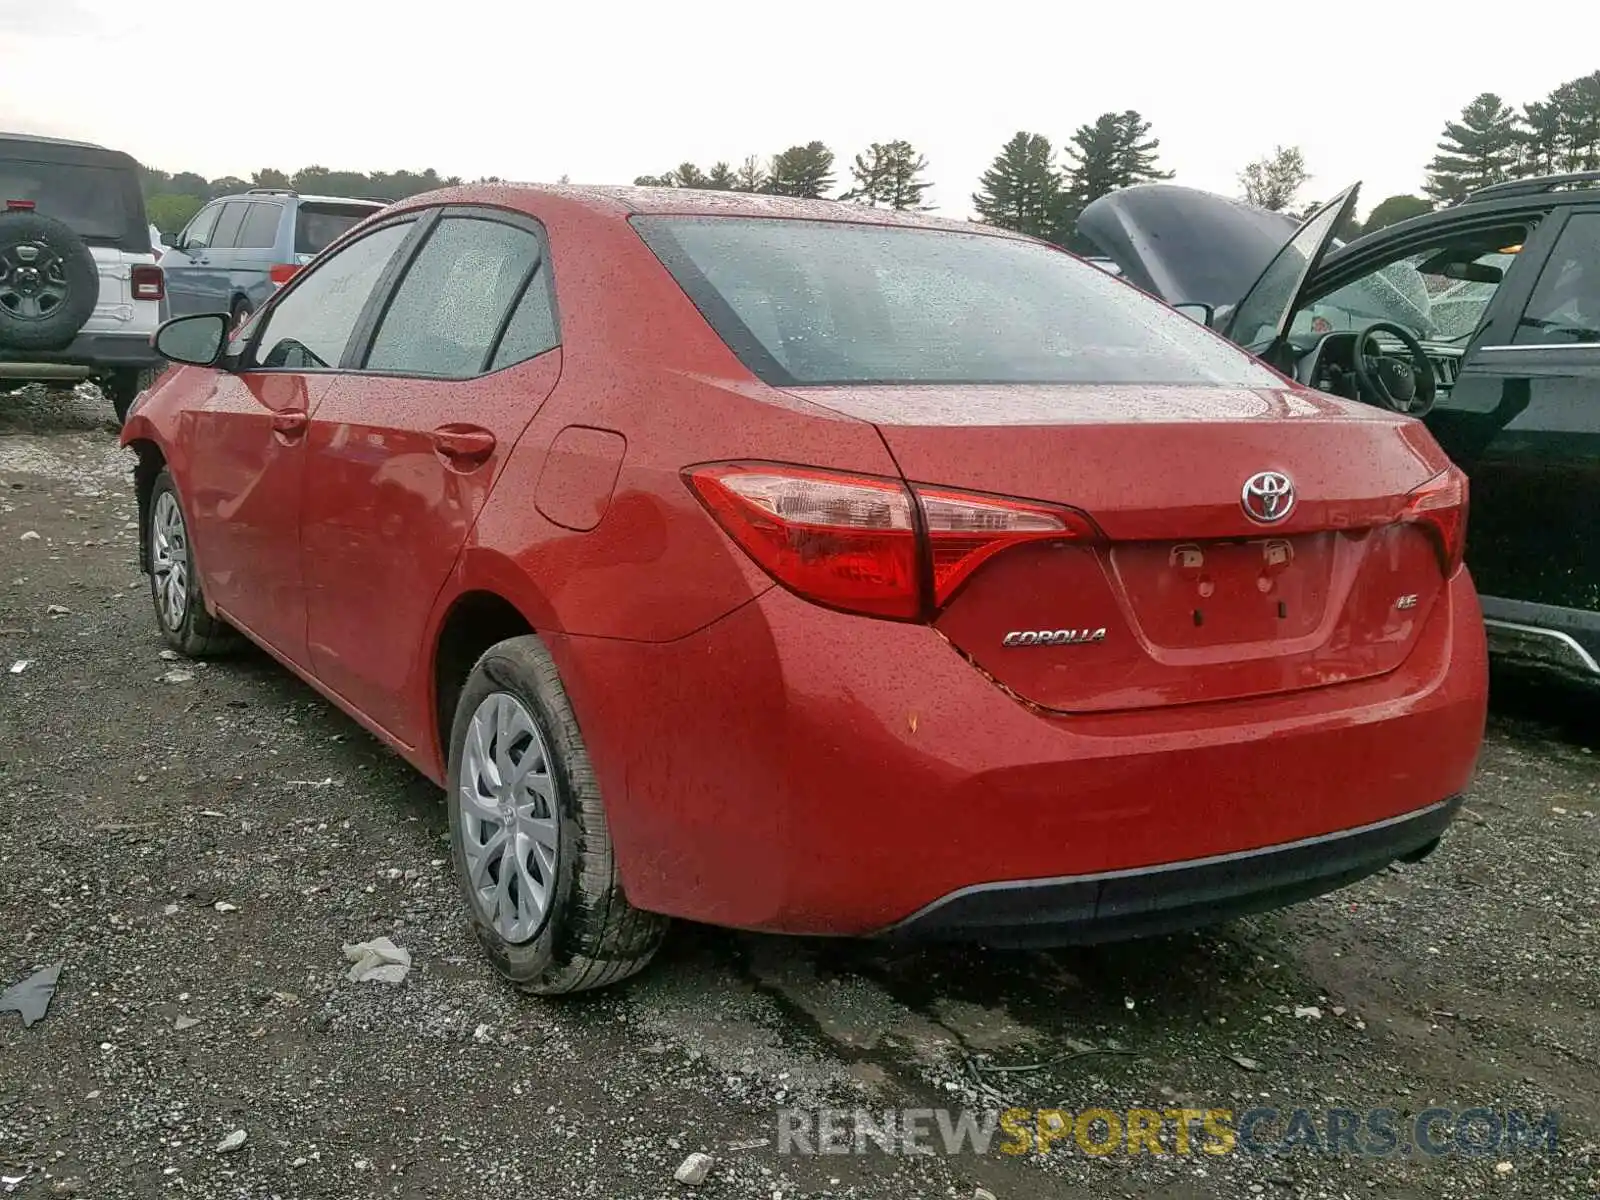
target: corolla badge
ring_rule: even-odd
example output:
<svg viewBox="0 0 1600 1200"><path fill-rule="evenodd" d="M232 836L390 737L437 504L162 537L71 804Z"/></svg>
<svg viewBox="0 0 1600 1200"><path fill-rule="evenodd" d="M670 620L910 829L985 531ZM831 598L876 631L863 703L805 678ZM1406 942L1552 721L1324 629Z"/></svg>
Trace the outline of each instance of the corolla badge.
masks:
<svg viewBox="0 0 1600 1200"><path fill-rule="evenodd" d="M1002 645L1007 647L1024 646L1052 646L1097 643L1106 640L1107 628L1012 631L1007 633L1002 640Z"/></svg>
<svg viewBox="0 0 1600 1200"><path fill-rule="evenodd" d="M1251 476L1244 484L1241 495L1241 503L1245 512L1251 519L1264 524L1276 523L1287 517L1295 504L1296 496L1293 483L1286 474L1274 471L1264 471Z"/></svg>

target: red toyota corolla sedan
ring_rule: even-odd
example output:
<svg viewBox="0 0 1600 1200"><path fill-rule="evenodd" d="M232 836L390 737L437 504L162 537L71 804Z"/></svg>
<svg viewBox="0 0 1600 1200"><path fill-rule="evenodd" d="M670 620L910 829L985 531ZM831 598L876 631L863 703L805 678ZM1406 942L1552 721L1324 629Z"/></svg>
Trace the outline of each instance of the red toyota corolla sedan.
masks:
<svg viewBox="0 0 1600 1200"><path fill-rule="evenodd" d="M670 916L760 930L1044 945L1130 937L1208 923L1326 891L1434 847L1471 777L1486 716L1485 634L1462 554L1467 484L1417 421L1298 388L1186 317L1066 253L996 229L832 203L660 190L468 186L387 208L327 251L230 338L225 315L184 317L162 327L157 347L178 364L128 417L154 609L165 639L188 655L220 652L244 634L446 788L459 879L485 950L502 973L533 992L572 991L624 978L651 958Z"/></svg>

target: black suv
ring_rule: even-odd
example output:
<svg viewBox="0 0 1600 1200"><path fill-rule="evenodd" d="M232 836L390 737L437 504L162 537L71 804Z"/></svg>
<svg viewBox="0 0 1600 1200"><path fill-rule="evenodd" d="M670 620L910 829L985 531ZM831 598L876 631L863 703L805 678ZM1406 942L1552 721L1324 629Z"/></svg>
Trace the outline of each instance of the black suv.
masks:
<svg viewBox="0 0 1600 1200"><path fill-rule="evenodd" d="M136 162L128 155L85 143L0 132L0 390L23 383L92 380L101 385L119 418L164 365L149 341L164 315L165 282L152 246Z"/></svg>
<svg viewBox="0 0 1600 1200"><path fill-rule="evenodd" d="M1507 182L1482 189L1457 204L1340 244L1332 237L1356 204L1355 186L1300 224L1224 197L1170 185L1144 185L1107 195L1084 210L1077 231L1115 262L1130 281L1210 325L1305 385L1422 417L1447 453L1468 473L1471 486L1467 558L1482 597L1491 648L1503 664L1529 665L1600 684L1600 171Z"/></svg>

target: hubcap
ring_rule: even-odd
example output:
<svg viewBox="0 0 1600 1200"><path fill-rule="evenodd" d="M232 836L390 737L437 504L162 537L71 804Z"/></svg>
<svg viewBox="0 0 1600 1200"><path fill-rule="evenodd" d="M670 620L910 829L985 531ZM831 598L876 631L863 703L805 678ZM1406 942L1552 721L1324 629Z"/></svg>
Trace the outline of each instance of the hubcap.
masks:
<svg viewBox="0 0 1600 1200"><path fill-rule="evenodd" d="M458 830L466 864L468 890L480 918L508 943L525 943L539 932L552 899L557 876L559 822L548 750L529 709L513 695L498 692L485 699L474 712L467 732L460 772Z"/></svg>
<svg viewBox="0 0 1600 1200"><path fill-rule="evenodd" d="M45 242L24 242L0 249L0 307L16 319L34 321L45 319L60 309L69 293L63 259Z"/></svg>
<svg viewBox="0 0 1600 1200"><path fill-rule="evenodd" d="M154 596L160 617L169 630L176 632L183 624L189 600L188 560L186 531L181 510L173 493L166 490L157 500L151 520L151 565Z"/></svg>

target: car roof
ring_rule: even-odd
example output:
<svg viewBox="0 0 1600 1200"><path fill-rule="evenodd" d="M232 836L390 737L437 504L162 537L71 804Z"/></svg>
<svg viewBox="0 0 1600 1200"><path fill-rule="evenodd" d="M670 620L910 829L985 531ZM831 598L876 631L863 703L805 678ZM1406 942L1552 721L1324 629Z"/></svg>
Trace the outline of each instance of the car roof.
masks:
<svg viewBox="0 0 1600 1200"><path fill-rule="evenodd" d="M827 199L804 199L753 193L660 187L554 185L530 183L467 184L410 198L405 205L484 203L520 207L537 203L542 198L573 203L603 214L621 217L644 215L759 217L916 228L945 229L1025 240L1024 236L989 225L940 217L922 212L898 211Z"/></svg>
<svg viewBox="0 0 1600 1200"><path fill-rule="evenodd" d="M224 194L212 198L207 204L223 201L245 200L254 201L288 201L351 205L369 207L376 211L386 206L390 202L371 198L340 197L298 193L288 189L252 189L247 191Z"/></svg>
<svg viewBox="0 0 1600 1200"><path fill-rule="evenodd" d="M98 150L107 150L103 145L82 141L13 132L0 131L0 141L5 141L44 144L58 146Z"/></svg>

